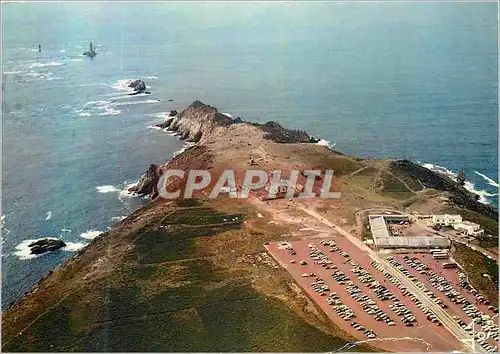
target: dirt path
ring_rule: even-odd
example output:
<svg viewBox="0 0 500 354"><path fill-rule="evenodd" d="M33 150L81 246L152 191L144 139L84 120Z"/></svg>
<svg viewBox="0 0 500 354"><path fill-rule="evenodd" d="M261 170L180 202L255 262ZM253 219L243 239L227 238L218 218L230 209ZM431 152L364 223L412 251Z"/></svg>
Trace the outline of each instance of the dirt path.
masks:
<svg viewBox="0 0 500 354"><path fill-rule="evenodd" d="M422 187L422 189L417 191L416 191L409 187L407 183L399 177L391 172L390 171L386 171L388 174L395 178L404 185L407 189L413 193L422 193L426 188L417 178L417 180Z"/></svg>

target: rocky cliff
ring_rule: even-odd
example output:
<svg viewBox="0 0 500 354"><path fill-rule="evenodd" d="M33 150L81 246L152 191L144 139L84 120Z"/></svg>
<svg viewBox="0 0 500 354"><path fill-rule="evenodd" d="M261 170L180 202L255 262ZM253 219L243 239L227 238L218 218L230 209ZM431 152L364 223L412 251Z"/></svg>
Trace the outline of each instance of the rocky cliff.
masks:
<svg viewBox="0 0 500 354"><path fill-rule="evenodd" d="M280 143L317 143L319 140L309 136L305 131L295 130L283 128L280 124L272 121L262 124L246 122L239 118L233 119L227 115L219 112L216 108L205 104L200 101L194 101L192 104L177 115L172 114L163 122L155 125L162 128L167 128L178 133L181 139L185 139L192 142L199 142L204 136L218 127L222 127L234 124L250 124L259 129L265 132L264 138Z"/></svg>
<svg viewBox="0 0 500 354"><path fill-rule="evenodd" d="M457 182L442 174L430 170L408 160L402 159L404 160L397 160L392 162L392 168L402 171L419 180L424 186L438 190L444 191L450 193L449 200L457 205L470 210L478 212L498 221L498 212L493 206L479 202L478 199L478 195L470 192Z"/></svg>

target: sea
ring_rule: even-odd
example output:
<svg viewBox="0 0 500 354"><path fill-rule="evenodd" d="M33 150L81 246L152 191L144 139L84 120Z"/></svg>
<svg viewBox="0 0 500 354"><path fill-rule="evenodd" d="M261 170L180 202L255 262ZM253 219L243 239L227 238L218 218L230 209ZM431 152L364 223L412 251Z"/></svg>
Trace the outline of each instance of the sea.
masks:
<svg viewBox="0 0 500 354"><path fill-rule="evenodd" d="M185 146L183 141L151 126L162 120L171 109L180 110L197 99L236 117L263 123L272 120L290 128L305 130L335 150L367 158L407 158L452 176L460 169L466 174L468 188L480 195L481 201L498 206L498 31L496 3L396 2L278 2L205 2L124 3L84 2L25 3L2 2L2 298L3 311L23 296L41 277L148 200L133 196L126 191L152 163L164 163ZM63 250L35 257L29 254L28 243L43 237L61 238L68 244ZM152 94L129 96L127 83L135 78L144 79ZM82 55L92 41L98 53L94 60Z"/></svg>

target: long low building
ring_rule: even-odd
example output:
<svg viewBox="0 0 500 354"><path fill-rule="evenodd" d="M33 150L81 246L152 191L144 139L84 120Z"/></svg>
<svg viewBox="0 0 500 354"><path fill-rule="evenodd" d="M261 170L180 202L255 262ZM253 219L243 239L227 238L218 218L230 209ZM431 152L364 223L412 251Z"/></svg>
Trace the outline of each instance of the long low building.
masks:
<svg viewBox="0 0 500 354"><path fill-rule="evenodd" d="M384 216L380 215L370 215L369 218L370 227L375 245L379 248L450 248L450 242L447 238L439 236L394 236L390 233ZM404 216L398 216L396 217L404 218Z"/></svg>
<svg viewBox="0 0 500 354"><path fill-rule="evenodd" d="M450 248L450 241L446 238L438 236L410 236L406 237L400 236L392 236L388 237L379 237L374 239L375 244L380 248L444 248Z"/></svg>

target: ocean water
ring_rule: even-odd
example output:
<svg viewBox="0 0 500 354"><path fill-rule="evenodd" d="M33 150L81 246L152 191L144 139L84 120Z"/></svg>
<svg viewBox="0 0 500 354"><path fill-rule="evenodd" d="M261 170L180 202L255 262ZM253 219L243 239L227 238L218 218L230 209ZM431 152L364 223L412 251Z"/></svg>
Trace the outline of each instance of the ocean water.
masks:
<svg viewBox="0 0 500 354"><path fill-rule="evenodd" d="M171 109L180 110L197 98L237 117L260 122L273 120L329 141L331 146L345 153L375 158L408 158L447 173L465 170L469 188L481 194L483 201L498 205L498 178L497 5L493 3L189 3L88 3L3 3L2 101L2 309L10 305L49 271L98 234L147 201L126 194L126 188L152 163L163 163L184 145L181 141L149 126ZM59 237L69 244L65 250L33 258L26 252L29 241L42 237ZM143 78L153 93L149 96L128 97L124 79ZM81 55L91 41L97 45L98 55L93 61Z"/></svg>

